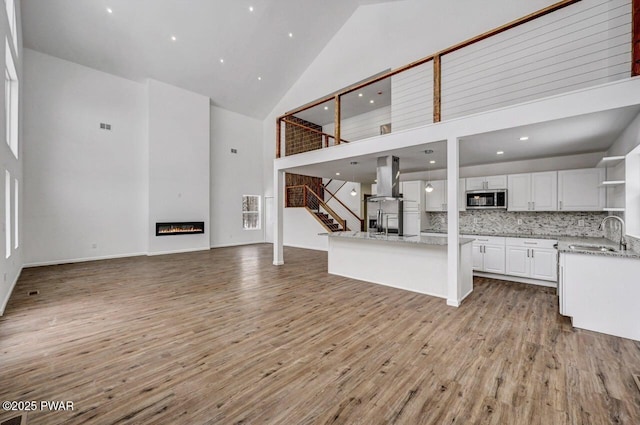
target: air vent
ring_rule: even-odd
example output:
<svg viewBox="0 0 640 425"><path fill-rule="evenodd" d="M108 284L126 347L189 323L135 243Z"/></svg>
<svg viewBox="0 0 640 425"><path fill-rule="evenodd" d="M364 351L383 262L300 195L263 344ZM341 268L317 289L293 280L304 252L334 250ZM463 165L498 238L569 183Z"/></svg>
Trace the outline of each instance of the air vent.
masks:
<svg viewBox="0 0 640 425"><path fill-rule="evenodd" d="M232 148L231 149L231 153L236 154L237 154L238 151L236 150L238 149Z"/></svg>
<svg viewBox="0 0 640 425"><path fill-rule="evenodd" d="M39 295L39 290L32 290L27 293L28 296L32 296ZM2 425L1 423L0 425Z"/></svg>
<svg viewBox="0 0 640 425"><path fill-rule="evenodd" d="M100 129L109 130L111 130L111 125L106 123L100 123Z"/></svg>

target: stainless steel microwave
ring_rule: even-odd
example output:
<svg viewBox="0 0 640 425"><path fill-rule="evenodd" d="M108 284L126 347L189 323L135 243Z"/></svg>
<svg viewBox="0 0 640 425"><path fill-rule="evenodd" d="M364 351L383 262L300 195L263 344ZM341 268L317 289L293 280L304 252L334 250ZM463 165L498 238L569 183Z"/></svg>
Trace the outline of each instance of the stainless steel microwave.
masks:
<svg viewBox="0 0 640 425"><path fill-rule="evenodd" d="M507 189L500 189L498 190L492 190L488 191L486 190L466 191L466 209L507 209Z"/></svg>

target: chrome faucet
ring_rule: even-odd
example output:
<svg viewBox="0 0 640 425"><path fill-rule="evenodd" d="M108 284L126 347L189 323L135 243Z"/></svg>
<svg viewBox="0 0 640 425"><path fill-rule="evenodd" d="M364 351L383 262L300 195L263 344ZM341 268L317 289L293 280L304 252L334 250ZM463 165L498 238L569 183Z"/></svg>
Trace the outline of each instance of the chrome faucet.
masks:
<svg viewBox="0 0 640 425"><path fill-rule="evenodd" d="M613 219L619 221L620 225L620 233L621 231L619 246L620 246L620 250L627 250L627 244L625 238L625 224L623 219L617 216L611 215L606 217L605 217L600 224L598 228L599 230L603 230L604 229L604 225L609 219Z"/></svg>

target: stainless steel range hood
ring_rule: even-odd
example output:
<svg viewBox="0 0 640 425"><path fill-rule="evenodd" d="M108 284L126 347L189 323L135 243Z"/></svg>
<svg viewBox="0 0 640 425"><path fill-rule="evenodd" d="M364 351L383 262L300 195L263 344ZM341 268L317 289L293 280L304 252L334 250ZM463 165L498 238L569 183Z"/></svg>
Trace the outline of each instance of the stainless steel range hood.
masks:
<svg viewBox="0 0 640 425"><path fill-rule="evenodd" d="M400 199L400 184L399 179L400 175L399 166L399 158L394 156L377 157L377 194L367 199L370 201L375 202Z"/></svg>

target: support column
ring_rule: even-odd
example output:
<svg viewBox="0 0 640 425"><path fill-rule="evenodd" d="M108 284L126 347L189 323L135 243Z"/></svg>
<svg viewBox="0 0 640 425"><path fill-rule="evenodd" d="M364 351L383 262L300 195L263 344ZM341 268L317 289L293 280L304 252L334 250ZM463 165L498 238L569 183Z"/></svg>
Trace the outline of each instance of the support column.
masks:
<svg viewBox="0 0 640 425"><path fill-rule="evenodd" d="M459 237L459 214L458 195L459 173L459 146L458 139L454 137L449 137L447 141L447 202L448 242L447 259L448 267L447 280L448 290L447 305L458 307L460 303L461 294L459 282L460 276L460 249L458 241Z"/></svg>
<svg viewBox="0 0 640 425"><path fill-rule="evenodd" d="M274 167L274 210L273 249L273 265L284 265L283 242L283 222L284 206L285 184L285 172Z"/></svg>

